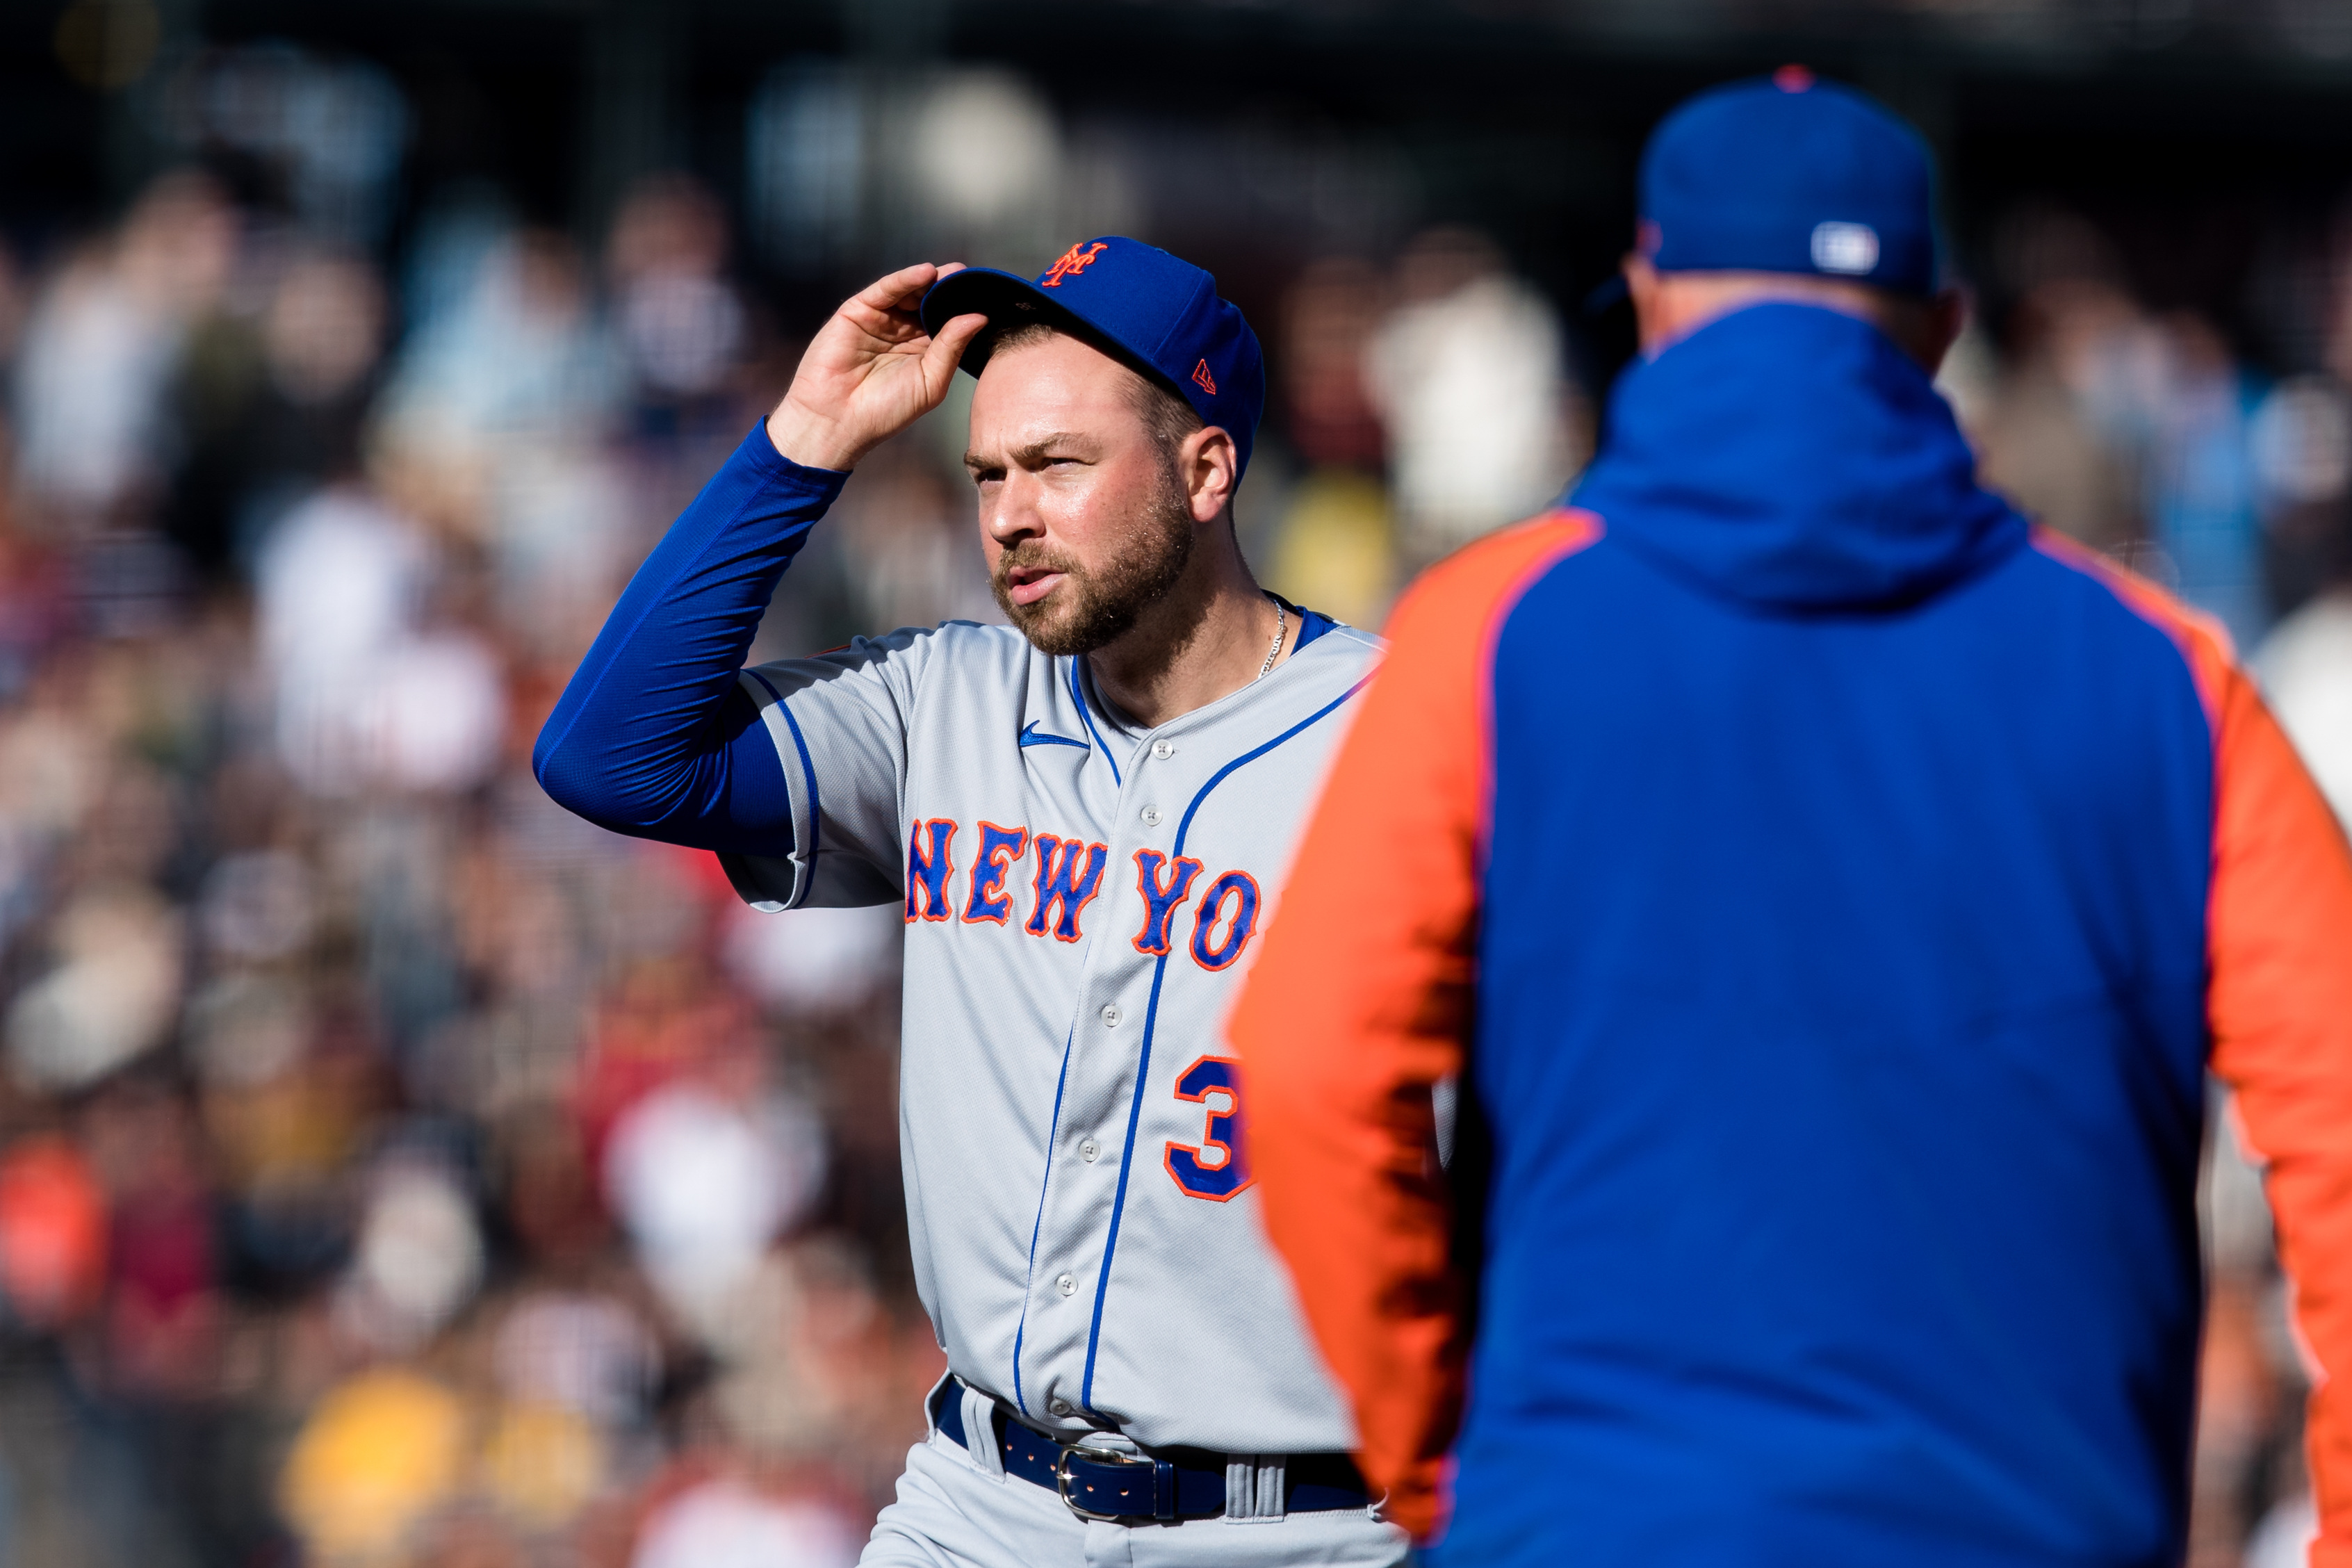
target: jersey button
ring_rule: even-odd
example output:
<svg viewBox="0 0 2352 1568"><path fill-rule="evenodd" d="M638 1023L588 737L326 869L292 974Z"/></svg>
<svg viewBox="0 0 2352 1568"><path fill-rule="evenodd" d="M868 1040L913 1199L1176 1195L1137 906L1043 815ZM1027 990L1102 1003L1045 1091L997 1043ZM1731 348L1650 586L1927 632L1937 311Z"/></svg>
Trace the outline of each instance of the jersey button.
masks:
<svg viewBox="0 0 2352 1568"><path fill-rule="evenodd" d="M1164 761L1172 756L1175 749L1168 741L1161 740L1154 742L1151 748L1151 754L1155 759Z"/></svg>
<svg viewBox="0 0 2352 1568"><path fill-rule="evenodd" d="M1140 819L1148 826L1158 826L1161 820L1161 812L1155 806L1145 806L1140 813Z"/></svg>
<svg viewBox="0 0 2352 1568"><path fill-rule="evenodd" d="M1098 1159L1099 1148L1095 1140L1087 1139L1083 1141L1079 1146L1079 1153L1082 1160L1087 1163L1094 1163Z"/></svg>
<svg viewBox="0 0 2352 1568"><path fill-rule="evenodd" d="M1055 1286L1060 1294L1066 1298L1073 1296L1076 1289L1076 1281L1072 1274L1065 1273L1056 1278Z"/></svg>
<svg viewBox="0 0 2352 1568"><path fill-rule="evenodd" d="M1100 1016L1106 1026L1117 1026L1120 1022L1123 1016L1118 1006L1115 1004L1108 1004L1102 1008Z"/></svg>
<svg viewBox="0 0 2352 1568"><path fill-rule="evenodd" d="M1074 1408L1067 1400L1057 1397L1049 1402L1048 1409L1052 1414L1060 1417L1068 1417L1074 1414Z"/></svg>

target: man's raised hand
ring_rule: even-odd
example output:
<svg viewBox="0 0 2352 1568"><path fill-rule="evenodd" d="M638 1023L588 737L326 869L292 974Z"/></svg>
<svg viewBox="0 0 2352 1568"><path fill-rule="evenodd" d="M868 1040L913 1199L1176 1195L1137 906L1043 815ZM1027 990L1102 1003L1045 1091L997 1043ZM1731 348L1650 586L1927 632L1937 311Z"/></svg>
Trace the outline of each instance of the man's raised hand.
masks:
<svg viewBox="0 0 2352 1568"><path fill-rule="evenodd" d="M949 321L936 337L925 333L917 313L919 301L936 279L961 269L961 265L919 263L886 276L843 303L806 349L789 390L767 421L771 439L781 455L805 467L848 470L871 448L940 404L965 348L988 321L984 314L964 314Z"/></svg>

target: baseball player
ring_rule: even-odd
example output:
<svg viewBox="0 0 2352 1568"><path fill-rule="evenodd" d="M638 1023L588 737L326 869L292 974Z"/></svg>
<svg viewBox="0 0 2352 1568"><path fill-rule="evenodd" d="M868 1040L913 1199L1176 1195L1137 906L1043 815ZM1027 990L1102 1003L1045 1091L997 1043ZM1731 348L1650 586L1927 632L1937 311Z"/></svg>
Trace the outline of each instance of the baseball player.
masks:
<svg viewBox="0 0 2352 1568"><path fill-rule="evenodd" d="M898 903L907 921L900 1134L916 1280L952 1371L930 1398L931 1423L864 1556L867 1564L1391 1564L1407 1550L1348 1458L1355 1431L1261 1232L1240 1131L1247 1114L1218 1025L1275 903L1297 826L1376 650L1375 639L1260 591L1235 546L1231 509L1265 397L1257 340L1204 271L1130 238L1076 245L1034 281L998 271L914 265L846 301L812 343L784 399L693 502L636 574L539 739L535 771L554 799L611 829L719 851L742 895L762 910ZM993 590L1013 626L905 629L820 657L739 668L781 574L864 453L940 403L959 363L977 374L967 456Z"/></svg>

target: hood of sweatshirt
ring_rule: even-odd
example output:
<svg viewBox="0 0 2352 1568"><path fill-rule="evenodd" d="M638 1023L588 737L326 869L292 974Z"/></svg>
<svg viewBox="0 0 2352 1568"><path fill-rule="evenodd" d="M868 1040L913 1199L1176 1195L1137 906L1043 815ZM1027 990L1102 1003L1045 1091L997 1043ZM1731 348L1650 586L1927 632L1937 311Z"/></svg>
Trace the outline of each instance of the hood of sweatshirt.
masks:
<svg viewBox="0 0 2352 1568"><path fill-rule="evenodd" d="M1675 576L1762 610L1797 613L1888 607L1918 600L1988 567L2025 543L2029 527L2007 502L1976 483L1974 456L1927 374L1874 325L1828 308L1778 302L1745 308L1712 321L1622 374L1610 399L1604 447L1566 502L1601 516L1612 538Z"/></svg>

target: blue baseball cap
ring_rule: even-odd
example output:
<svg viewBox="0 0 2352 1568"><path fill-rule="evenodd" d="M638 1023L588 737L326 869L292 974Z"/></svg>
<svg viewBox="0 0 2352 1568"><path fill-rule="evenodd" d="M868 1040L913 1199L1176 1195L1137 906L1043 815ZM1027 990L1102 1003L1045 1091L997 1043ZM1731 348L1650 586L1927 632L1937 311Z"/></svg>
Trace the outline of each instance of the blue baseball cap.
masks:
<svg viewBox="0 0 2352 1568"><path fill-rule="evenodd" d="M1932 295L1937 277L1932 155L1915 130L1875 100L1791 65L1769 77L1739 81L1702 93L1676 109L1652 135L1640 165L1640 249L1660 271L1738 270L1808 274L1845 279L1907 295Z"/></svg>
<svg viewBox="0 0 2352 1568"><path fill-rule="evenodd" d="M1034 280L999 269L967 268L940 279L927 292L919 310L925 331L936 333L957 314L983 313L996 329L1032 319L1056 326L1099 345L1184 399L1206 425L1223 427L1235 442L1237 471L1245 471L1266 397L1261 345L1238 310L1217 294L1213 275L1157 247L1114 235L1076 244ZM989 333L983 333L962 358L961 367L977 376L987 360Z"/></svg>

